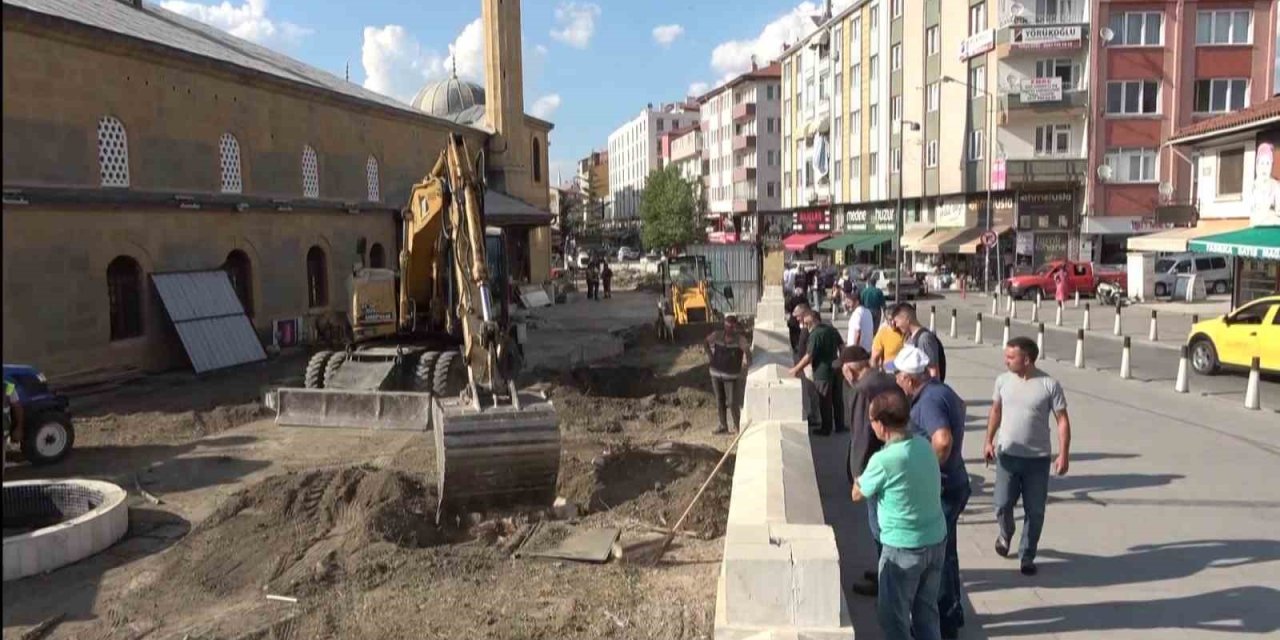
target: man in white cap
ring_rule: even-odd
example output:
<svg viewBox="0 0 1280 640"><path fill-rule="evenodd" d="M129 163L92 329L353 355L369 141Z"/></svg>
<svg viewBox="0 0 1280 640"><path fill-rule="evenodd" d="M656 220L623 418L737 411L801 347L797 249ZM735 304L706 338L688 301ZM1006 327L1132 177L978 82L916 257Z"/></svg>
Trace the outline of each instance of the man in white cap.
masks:
<svg viewBox="0 0 1280 640"><path fill-rule="evenodd" d="M948 536L938 603L942 638L955 638L964 624L963 602L957 552L956 531L959 517L972 493L962 454L962 447L966 417L965 403L957 394L930 371L933 364L924 350L908 344L899 353L893 362L898 384L911 399L911 429L929 441L939 462L942 482L942 504L947 526Z"/></svg>

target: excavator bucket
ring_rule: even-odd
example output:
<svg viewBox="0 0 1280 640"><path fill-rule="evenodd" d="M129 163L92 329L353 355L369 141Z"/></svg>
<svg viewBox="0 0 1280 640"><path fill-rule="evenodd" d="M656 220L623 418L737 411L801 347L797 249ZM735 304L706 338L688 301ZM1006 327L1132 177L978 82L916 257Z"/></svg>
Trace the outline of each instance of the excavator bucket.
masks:
<svg viewBox="0 0 1280 640"><path fill-rule="evenodd" d="M341 389L280 388L275 392L276 424L284 426L350 428L381 430L426 431L431 428L432 395L428 393Z"/></svg>

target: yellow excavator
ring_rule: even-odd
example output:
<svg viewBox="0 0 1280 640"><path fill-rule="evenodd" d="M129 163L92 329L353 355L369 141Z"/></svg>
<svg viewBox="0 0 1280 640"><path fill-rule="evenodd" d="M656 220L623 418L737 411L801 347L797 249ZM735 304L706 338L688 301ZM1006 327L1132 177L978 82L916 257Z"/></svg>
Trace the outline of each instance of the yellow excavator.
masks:
<svg viewBox="0 0 1280 640"><path fill-rule="evenodd" d="M659 299L659 336L674 340L679 327L708 325L714 321L714 311L711 298L713 291L710 279L710 270L706 257L698 255L680 255L663 260L659 267L662 283L663 297Z"/></svg>
<svg viewBox="0 0 1280 640"><path fill-rule="evenodd" d="M435 432L438 502L452 510L521 504L548 506L554 501L560 454L559 422L552 403L544 396L518 391L514 382L523 358L518 329L509 308L510 293L502 229L485 226L482 183L464 139L454 133L426 179L414 186L403 212L403 245L398 270L356 267L348 283L351 294L349 342L343 351L319 351L307 363L304 388L280 388L271 397L279 425Z"/></svg>

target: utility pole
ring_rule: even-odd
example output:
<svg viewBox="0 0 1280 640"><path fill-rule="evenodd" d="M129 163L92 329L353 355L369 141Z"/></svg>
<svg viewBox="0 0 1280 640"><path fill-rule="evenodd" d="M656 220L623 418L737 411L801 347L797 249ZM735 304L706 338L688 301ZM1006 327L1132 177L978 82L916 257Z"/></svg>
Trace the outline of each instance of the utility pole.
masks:
<svg viewBox="0 0 1280 640"><path fill-rule="evenodd" d="M985 226L987 231L992 231L993 225L992 166L995 146L995 109L996 105L995 96L983 87L978 87L945 75L941 78L943 83L958 84L971 90L980 92L984 95L986 107L987 125L985 134L986 140L986 207ZM985 254L983 281L983 292L990 292L991 252L988 248ZM997 282L1002 281L1002 274L998 274ZM997 263L997 270L1002 267ZM997 247L999 242L997 238Z"/></svg>
<svg viewBox="0 0 1280 640"><path fill-rule="evenodd" d="M897 177L897 183L895 213L895 220L894 247L895 261L894 268L898 278L902 277L902 252L901 239L903 231L903 186L905 145L904 126L908 126L910 131L918 131L922 128L919 123L905 120L905 114L899 113L897 137L899 142L897 163L895 167L891 153L891 177L896 171Z"/></svg>

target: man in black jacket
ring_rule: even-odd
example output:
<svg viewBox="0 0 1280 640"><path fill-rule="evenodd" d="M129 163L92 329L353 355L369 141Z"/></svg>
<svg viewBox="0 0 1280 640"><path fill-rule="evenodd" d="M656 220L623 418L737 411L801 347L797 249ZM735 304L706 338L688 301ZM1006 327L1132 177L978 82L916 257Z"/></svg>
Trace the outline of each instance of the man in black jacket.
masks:
<svg viewBox="0 0 1280 640"><path fill-rule="evenodd" d="M870 365L871 355L863 348L857 345L844 347L840 355L841 371L844 382L844 414L850 429L850 447L847 463L848 478L852 487L854 479L861 475L872 455L881 449L883 444L874 433L868 411L871 401L882 393L899 391L895 377ZM877 571L868 569L863 575L865 582L853 584L852 590L859 595L874 596L878 594ZM869 528L879 557L880 547L876 500L867 500Z"/></svg>

